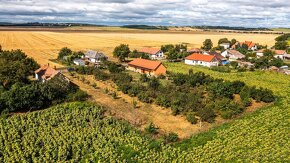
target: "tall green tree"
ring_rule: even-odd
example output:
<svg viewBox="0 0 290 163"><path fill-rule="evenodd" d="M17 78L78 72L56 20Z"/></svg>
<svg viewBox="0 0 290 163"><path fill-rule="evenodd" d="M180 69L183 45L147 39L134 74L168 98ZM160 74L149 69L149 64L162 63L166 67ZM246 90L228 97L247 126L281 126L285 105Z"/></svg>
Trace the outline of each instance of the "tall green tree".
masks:
<svg viewBox="0 0 290 163"><path fill-rule="evenodd" d="M274 46L275 49L278 50L286 50L288 47L288 43L285 41L277 41Z"/></svg>
<svg viewBox="0 0 290 163"><path fill-rule="evenodd" d="M118 61L124 62L126 58L129 55L130 51L129 45L123 44L120 45L116 47L115 48L113 52L113 56L118 58L120 60Z"/></svg>
<svg viewBox="0 0 290 163"><path fill-rule="evenodd" d="M66 47L62 48L59 52L58 57L58 59L63 59L63 57L68 56L72 54L72 50Z"/></svg>
<svg viewBox="0 0 290 163"><path fill-rule="evenodd" d="M212 39L206 39L203 43L203 47L201 48L208 51L212 49L213 45L212 41L210 40Z"/></svg>
<svg viewBox="0 0 290 163"><path fill-rule="evenodd" d="M232 43L226 38L221 38L220 40L219 38L218 44L227 43Z"/></svg>

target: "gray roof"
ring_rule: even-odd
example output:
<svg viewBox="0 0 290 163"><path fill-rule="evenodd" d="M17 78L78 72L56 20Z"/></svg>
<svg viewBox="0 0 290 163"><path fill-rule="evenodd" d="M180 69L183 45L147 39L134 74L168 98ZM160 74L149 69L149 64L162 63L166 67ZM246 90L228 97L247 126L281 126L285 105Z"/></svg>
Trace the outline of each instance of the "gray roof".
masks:
<svg viewBox="0 0 290 163"><path fill-rule="evenodd" d="M88 50L85 54L85 57L90 58L98 59L103 58L107 58L107 57L104 53L100 52L97 52L92 50Z"/></svg>
<svg viewBox="0 0 290 163"><path fill-rule="evenodd" d="M239 52L240 51L232 50L227 50L228 52L229 53L237 58L245 58L245 55Z"/></svg>

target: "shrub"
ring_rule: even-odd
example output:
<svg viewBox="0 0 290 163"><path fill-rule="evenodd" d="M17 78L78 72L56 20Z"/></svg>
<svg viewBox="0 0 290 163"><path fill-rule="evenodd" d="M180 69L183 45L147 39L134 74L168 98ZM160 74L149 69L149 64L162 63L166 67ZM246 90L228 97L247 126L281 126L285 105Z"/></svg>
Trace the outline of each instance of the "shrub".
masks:
<svg viewBox="0 0 290 163"><path fill-rule="evenodd" d="M74 93L70 93L68 96L68 101L85 101L89 96L87 93L81 90L78 90Z"/></svg>
<svg viewBox="0 0 290 163"><path fill-rule="evenodd" d="M158 130L159 128L152 123L151 123L144 129L146 133L151 134L158 134Z"/></svg>
<svg viewBox="0 0 290 163"><path fill-rule="evenodd" d="M241 81L235 81L231 83L231 87L232 87L235 94L239 94L245 85L245 83Z"/></svg>
<svg viewBox="0 0 290 163"><path fill-rule="evenodd" d="M145 74L141 74L140 79L138 79L142 82L146 82L150 81L150 78L147 78L149 77Z"/></svg>
<svg viewBox="0 0 290 163"><path fill-rule="evenodd" d="M98 70L94 72L95 79L99 80L103 80L104 81L109 79L110 77L110 75L100 70Z"/></svg>
<svg viewBox="0 0 290 163"><path fill-rule="evenodd" d="M111 94L114 99L117 99L118 96L116 92L114 91L113 90L112 94Z"/></svg>
<svg viewBox="0 0 290 163"><path fill-rule="evenodd" d="M150 86L148 87L154 90L157 90L158 89L160 85L160 81L155 77L153 77L149 82L148 86Z"/></svg>
<svg viewBox="0 0 290 163"><path fill-rule="evenodd" d="M186 119L192 124L196 124L198 121L198 119L196 118L194 113L191 112L187 114Z"/></svg>
<svg viewBox="0 0 290 163"><path fill-rule="evenodd" d="M198 110L197 114L201 119L203 121L210 122L208 123L213 123L215 119L216 116L214 111L213 109L209 107L204 107L206 108L202 108Z"/></svg>
<svg viewBox="0 0 290 163"><path fill-rule="evenodd" d="M139 100L146 103L152 103L153 101L154 100L150 97L148 92L140 92L137 97L138 97Z"/></svg>
<svg viewBox="0 0 290 163"><path fill-rule="evenodd" d="M119 90L123 92L124 94L128 94L129 91L132 87L130 83L123 83L125 84L118 85Z"/></svg>
<svg viewBox="0 0 290 163"><path fill-rule="evenodd" d="M165 143L170 143L179 141L178 140L178 134L176 133L170 132L172 133L168 133L170 134L164 136L164 139Z"/></svg>
<svg viewBox="0 0 290 163"><path fill-rule="evenodd" d="M158 96L156 100L156 104L162 106L162 107L166 107L166 108L171 106L171 102L169 98L165 96L161 95L159 96Z"/></svg>
<svg viewBox="0 0 290 163"><path fill-rule="evenodd" d="M247 107L251 105L251 97L250 92L251 94L250 88L248 86L244 86L240 93L241 100L244 106Z"/></svg>

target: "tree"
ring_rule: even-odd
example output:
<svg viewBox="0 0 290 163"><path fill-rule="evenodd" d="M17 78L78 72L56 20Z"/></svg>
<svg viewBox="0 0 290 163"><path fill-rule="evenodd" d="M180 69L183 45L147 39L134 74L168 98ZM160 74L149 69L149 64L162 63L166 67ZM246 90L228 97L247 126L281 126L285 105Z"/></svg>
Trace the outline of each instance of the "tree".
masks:
<svg viewBox="0 0 290 163"><path fill-rule="evenodd" d="M155 77L154 77L149 81L149 85L148 86L154 90L157 90L160 85L160 84L159 80Z"/></svg>
<svg viewBox="0 0 290 163"><path fill-rule="evenodd" d="M236 39L232 39L231 42L231 46L235 44L236 44L237 40Z"/></svg>
<svg viewBox="0 0 290 163"><path fill-rule="evenodd" d="M59 52L58 57L58 59L63 59L63 57L68 56L72 54L72 50L66 47L62 48Z"/></svg>
<svg viewBox="0 0 290 163"><path fill-rule="evenodd" d="M151 123L144 129L146 133L151 134L158 134L158 129L160 128L156 127L153 123Z"/></svg>
<svg viewBox="0 0 290 163"><path fill-rule="evenodd" d="M0 44L0 52L2 52L2 46Z"/></svg>
<svg viewBox="0 0 290 163"><path fill-rule="evenodd" d="M263 52L265 58L266 56L268 59L272 59L274 55L274 52L273 51L269 49L265 49Z"/></svg>
<svg viewBox="0 0 290 163"><path fill-rule="evenodd" d="M232 43L226 38L221 38L218 42L218 44L227 43Z"/></svg>
<svg viewBox="0 0 290 163"><path fill-rule="evenodd" d="M201 48L207 51L211 50L213 46L213 44L211 40L212 39L206 39L203 43L203 47Z"/></svg>
<svg viewBox="0 0 290 163"><path fill-rule="evenodd" d="M198 110L197 114L201 119L203 121L210 122L208 123L213 123L215 119L216 116L214 111L210 106L212 105L207 105L207 106Z"/></svg>
<svg viewBox="0 0 290 163"><path fill-rule="evenodd" d="M115 48L113 52L113 56L118 58L120 60L118 61L124 62L126 57L128 57L128 56L130 52L129 45L122 44L116 47Z"/></svg>
<svg viewBox="0 0 290 163"><path fill-rule="evenodd" d="M277 41L274 46L275 49L278 50L286 50L288 47L288 43L285 41Z"/></svg>

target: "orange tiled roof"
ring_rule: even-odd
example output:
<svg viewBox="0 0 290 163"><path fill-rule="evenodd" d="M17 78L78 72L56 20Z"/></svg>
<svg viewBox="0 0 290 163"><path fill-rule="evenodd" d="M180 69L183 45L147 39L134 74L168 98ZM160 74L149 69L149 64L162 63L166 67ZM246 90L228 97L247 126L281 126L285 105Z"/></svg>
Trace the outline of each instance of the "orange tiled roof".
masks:
<svg viewBox="0 0 290 163"><path fill-rule="evenodd" d="M211 55L206 55L194 53L194 54L191 55L185 58L188 60L192 60L201 61L210 62L216 57Z"/></svg>
<svg viewBox="0 0 290 163"><path fill-rule="evenodd" d="M59 71L56 70L52 68L47 65L45 65L43 66L34 72L37 74L42 78L45 79L51 78L55 76L57 74L58 74Z"/></svg>
<svg viewBox="0 0 290 163"><path fill-rule="evenodd" d="M157 54L160 50L161 49L153 48L149 48L145 47L139 50L139 52L142 52L148 54L153 55Z"/></svg>
<svg viewBox="0 0 290 163"><path fill-rule="evenodd" d="M246 41L244 42L237 42L231 47L233 48L237 48L237 45L241 45L240 46L244 45L244 44L248 46L249 50L250 49L256 45L256 43L254 43L251 41Z"/></svg>
<svg viewBox="0 0 290 163"><path fill-rule="evenodd" d="M129 66L138 67L139 67L151 70L155 70L163 63L156 61L155 61L144 59L136 59L128 63Z"/></svg>

